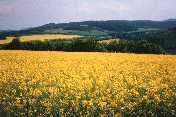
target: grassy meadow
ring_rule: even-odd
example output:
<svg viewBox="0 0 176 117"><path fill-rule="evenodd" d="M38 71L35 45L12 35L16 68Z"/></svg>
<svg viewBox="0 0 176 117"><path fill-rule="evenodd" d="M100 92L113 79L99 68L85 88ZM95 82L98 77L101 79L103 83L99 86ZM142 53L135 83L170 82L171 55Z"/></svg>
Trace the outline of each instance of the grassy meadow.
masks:
<svg viewBox="0 0 176 117"><path fill-rule="evenodd" d="M43 51L34 51L0 50L0 116L53 116L53 117L60 116L129 116L168 116L172 117L176 116L176 56L172 55L133 54L121 53L79 52Z"/></svg>
<svg viewBox="0 0 176 117"><path fill-rule="evenodd" d="M53 39L70 39L78 37L82 37L83 36L73 35L68 35L56 34L53 34L49 35L38 35L24 36L20 36L20 40L21 42L30 41L34 41L39 40L43 41ZM7 39L5 40L0 40L0 44L3 44L13 42L11 41L15 38L13 37L7 37Z"/></svg>

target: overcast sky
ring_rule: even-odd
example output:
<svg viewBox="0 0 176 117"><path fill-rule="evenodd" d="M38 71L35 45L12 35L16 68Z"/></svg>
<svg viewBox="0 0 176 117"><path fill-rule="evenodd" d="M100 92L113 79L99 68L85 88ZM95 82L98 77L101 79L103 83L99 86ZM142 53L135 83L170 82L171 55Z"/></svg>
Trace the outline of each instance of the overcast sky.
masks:
<svg viewBox="0 0 176 117"><path fill-rule="evenodd" d="M176 18L176 0L0 0L0 30L13 29L20 29L28 27L34 27L39 26L50 23L62 23L92 20L149 20L158 20L156 21L164 20L172 18Z"/></svg>

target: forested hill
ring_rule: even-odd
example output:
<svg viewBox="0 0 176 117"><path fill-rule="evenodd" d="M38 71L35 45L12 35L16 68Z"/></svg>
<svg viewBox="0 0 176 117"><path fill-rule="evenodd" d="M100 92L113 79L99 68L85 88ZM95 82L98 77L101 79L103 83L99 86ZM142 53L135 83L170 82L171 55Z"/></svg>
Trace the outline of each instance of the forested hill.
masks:
<svg viewBox="0 0 176 117"><path fill-rule="evenodd" d="M63 28L61 29L65 30L77 30L81 31L94 30L105 30L121 32L137 31L139 27L140 28L149 28L166 29L175 28L176 26L176 20L171 20L159 21L141 20L132 21L122 20L109 20L105 21L88 21L78 22L62 23L58 24L52 23L41 26L28 29L24 30L16 31L6 32L6 35L12 34L11 35L18 33L16 34L40 34L47 30Z"/></svg>

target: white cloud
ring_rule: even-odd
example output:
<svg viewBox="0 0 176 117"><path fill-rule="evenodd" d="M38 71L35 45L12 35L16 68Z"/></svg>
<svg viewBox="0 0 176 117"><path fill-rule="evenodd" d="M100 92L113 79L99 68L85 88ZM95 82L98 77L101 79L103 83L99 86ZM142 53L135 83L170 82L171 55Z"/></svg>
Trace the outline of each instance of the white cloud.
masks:
<svg viewBox="0 0 176 117"><path fill-rule="evenodd" d="M128 11L129 10L123 3L119 2L109 2L105 3L101 3L100 7L104 8L105 10L116 11Z"/></svg>
<svg viewBox="0 0 176 117"><path fill-rule="evenodd" d="M88 2L86 1L82 1L84 2L79 3L78 8L79 6L78 11L79 12L90 12L90 7Z"/></svg>
<svg viewBox="0 0 176 117"><path fill-rule="evenodd" d="M94 20L112 20L110 19L117 20L144 20L163 20L171 18L176 18L176 4L175 0L0 0L0 13L10 14L7 16L9 17L5 24L7 24L10 26L16 25L13 27L16 28L17 26L26 27L30 26L35 26L48 23L57 23L77 21Z"/></svg>
<svg viewBox="0 0 176 117"><path fill-rule="evenodd" d="M170 15L170 17L166 14L172 13L176 14L176 13L173 12L175 8L175 12L176 11L176 7L171 7L176 3L172 1L175 1L173 0L166 0L168 1L164 0L133 0L129 3L131 4L126 4L126 7L130 9L131 10L127 13L130 15L126 18L129 18L130 20L130 18L134 20L134 19L147 20L164 20L169 18L173 16L174 15Z"/></svg>
<svg viewBox="0 0 176 117"><path fill-rule="evenodd" d="M3 13L11 13L12 11L13 3L11 2L4 1L0 1L0 12Z"/></svg>

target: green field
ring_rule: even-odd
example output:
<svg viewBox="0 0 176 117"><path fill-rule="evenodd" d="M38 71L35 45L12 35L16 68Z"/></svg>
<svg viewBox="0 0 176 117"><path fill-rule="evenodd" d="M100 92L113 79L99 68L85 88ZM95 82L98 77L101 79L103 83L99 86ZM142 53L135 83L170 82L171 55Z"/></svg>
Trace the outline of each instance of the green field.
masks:
<svg viewBox="0 0 176 117"><path fill-rule="evenodd" d="M107 32L95 30L92 30L88 31L77 31L70 33L76 35L89 36L96 36L107 35Z"/></svg>
<svg viewBox="0 0 176 117"><path fill-rule="evenodd" d="M141 32L145 32L156 31L162 30L163 29L151 28L138 28L138 30L136 31L130 31L126 33L130 33Z"/></svg>

